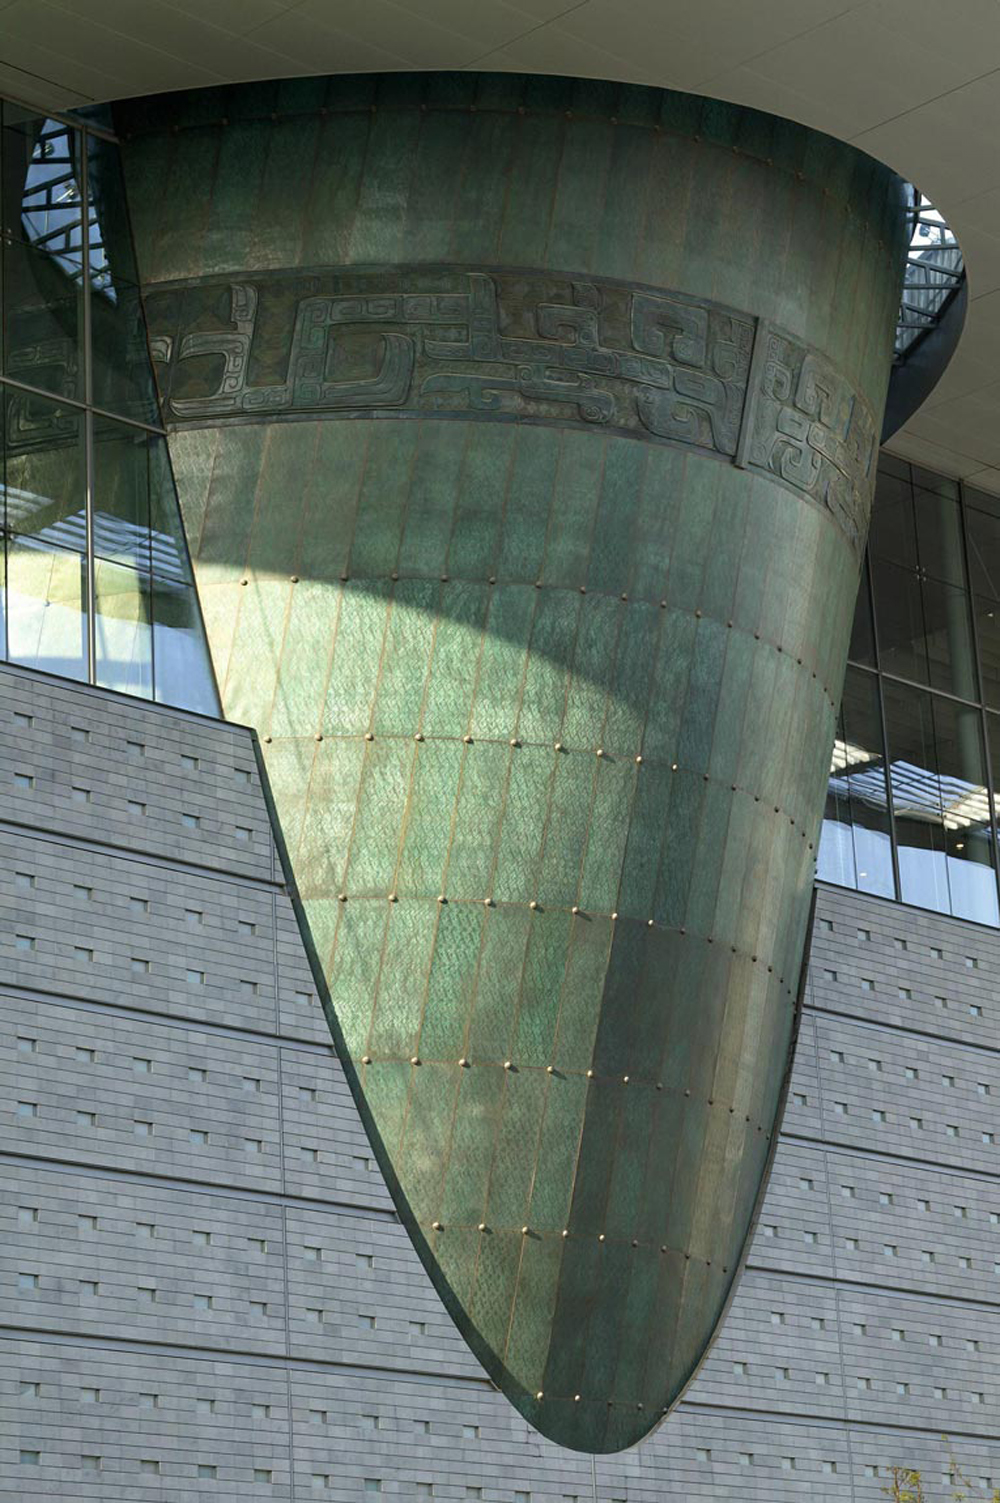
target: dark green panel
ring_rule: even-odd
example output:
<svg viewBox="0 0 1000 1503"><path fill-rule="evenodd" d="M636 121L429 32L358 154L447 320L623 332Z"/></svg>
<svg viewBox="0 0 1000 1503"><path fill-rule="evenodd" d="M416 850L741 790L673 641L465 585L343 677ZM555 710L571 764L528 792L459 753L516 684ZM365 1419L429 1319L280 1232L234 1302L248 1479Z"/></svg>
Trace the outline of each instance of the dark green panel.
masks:
<svg viewBox="0 0 1000 1503"><path fill-rule="evenodd" d="M734 1284L773 1139L792 1033L818 827L868 512L905 235L900 182L846 146L736 107L595 81L427 74L313 82L252 110L250 92L233 90L228 126L206 126L198 95L121 109L145 297L192 554L227 713L256 725L333 1035L400 1214L446 1306L491 1376L532 1424L562 1444L602 1452L634 1444L675 1404L707 1349ZM172 221L147 185L150 169L169 175Z"/></svg>

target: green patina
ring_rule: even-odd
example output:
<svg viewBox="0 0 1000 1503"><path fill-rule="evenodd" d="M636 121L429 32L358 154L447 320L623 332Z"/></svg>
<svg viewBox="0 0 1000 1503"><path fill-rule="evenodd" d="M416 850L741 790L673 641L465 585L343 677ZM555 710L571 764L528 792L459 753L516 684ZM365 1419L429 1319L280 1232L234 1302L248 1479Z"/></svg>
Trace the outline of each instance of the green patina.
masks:
<svg viewBox="0 0 1000 1503"><path fill-rule="evenodd" d="M582 1450L613 1451L638 1441L676 1400L704 1354L734 1282L768 1159L788 1058L821 809L870 499L874 450L888 374L905 239L900 182L863 154L784 121L686 96L598 82L465 74L303 80L135 102L118 110L135 233L180 497L225 714L256 726L336 1044L404 1221L451 1314L495 1381L546 1436Z"/></svg>

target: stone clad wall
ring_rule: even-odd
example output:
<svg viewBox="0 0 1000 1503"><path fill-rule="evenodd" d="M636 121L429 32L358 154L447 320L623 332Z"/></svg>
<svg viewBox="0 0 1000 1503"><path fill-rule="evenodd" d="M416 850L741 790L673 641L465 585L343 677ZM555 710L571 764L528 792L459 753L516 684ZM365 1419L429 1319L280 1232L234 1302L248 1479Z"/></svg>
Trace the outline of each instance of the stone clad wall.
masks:
<svg viewBox="0 0 1000 1503"><path fill-rule="evenodd" d="M872 487L905 240L901 180L868 157L793 124L684 95L569 80L392 74L133 100L117 109L140 273L185 522L225 715L257 728L331 1026L394 1201L444 1302L482 1364L527 1419L561 1443L607 1452L633 1444L674 1403L701 1358L731 1289L768 1156L788 1053L821 806Z"/></svg>

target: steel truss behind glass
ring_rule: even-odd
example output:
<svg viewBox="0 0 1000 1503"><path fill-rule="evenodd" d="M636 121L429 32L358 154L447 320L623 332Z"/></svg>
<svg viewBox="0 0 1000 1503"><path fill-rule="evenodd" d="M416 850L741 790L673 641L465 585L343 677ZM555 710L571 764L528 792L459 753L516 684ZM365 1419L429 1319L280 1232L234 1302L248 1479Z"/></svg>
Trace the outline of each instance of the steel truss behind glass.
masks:
<svg viewBox="0 0 1000 1503"><path fill-rule="evenodd" d="M926 334L937 325L965 280L964 259L956 238L942 216L919 190L910 186L912 196L910 246L905 269L895 339L895 359L898 364L908 357Z"/></svg>
<svg viewBox="0 0 1000 1503"><path fill-rule="evenodd" d="M105 132L0 101L0 255L2 259L2 346L0 350L0 543L0 656L21 664L116 690L217 715L218 707L153 379L116 143Z"/></svg>
<svg viewBox="0 0 1000 1503"><path fill-rule="evenodd" d="M1000 769L1000 499L883 454L880 462L871 531L861 584L830 778L817 868L822 879L996 926L1000 921L997 879L997 787Z"/></svg>

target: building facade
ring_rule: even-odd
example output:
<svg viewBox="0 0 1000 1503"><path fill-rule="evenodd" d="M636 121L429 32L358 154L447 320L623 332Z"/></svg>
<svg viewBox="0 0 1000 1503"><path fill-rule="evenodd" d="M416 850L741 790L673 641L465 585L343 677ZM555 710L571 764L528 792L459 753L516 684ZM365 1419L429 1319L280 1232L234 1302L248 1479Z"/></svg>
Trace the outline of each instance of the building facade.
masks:
<svg viewBox="0 0 1000 1503"><path fill-rule="evenodd" d="M471 76L298 85L266 112L254 91L121 110L126 178L109 132L9 107L4 120L5 639L0 716L8 775L4 993L7 1361L0 1496L483 1499L485 1503L638 1503L665 1497L878 1498L893 1466L922 1466L934 1497L958 1464L986 1489L998 1473L994 1117L1000 1087L990 982L999 947L991 737L995 501L891 457L884 459L843 698L839 692L895 314L895 177L736 108L670 117L677 95ZM614 1305L624 1271L640 1289L641 1237L590 1281L609 1311L580 1369L595 1385L578 1411L540 1408L579 1309L580 1287L506 1278L503 1219L459 1229L495 1237L499 1261L477 1291L420 1189L436 1098L423 1100L422 1138L387 1149L394 1094L365 1071L434 1063L405 1025L417 954L457 979L472 905L503 979L525 922L548 937L521 941L519 995L567 971L587 999L587 947L559 910L609 928L612 963L579 1061L554 1059L543 1016L510 1075L594 1076L584 1060L618 1060L599 1010L649 972L728 999L748 1039L715 1105L751 1129L696 1128L745 1171L690 1199L677 1257L707 1271L674 1308L679 1366L655 1373L657 1302ZM784 1077L826 753L839 703L805 1001L780 1141L733 1305L676 1413L637 1446L657 1414L621 1418L611 1370L666 1408L699 1361L736 1273ZM598 234L583 213L594 151L626 200L666 152L678 173L719 178L675 243ZM703 705L718 641L747 639L722 687L714 741L668 721L671 679L650 674L661 636ZM470 194L501 152L527 151L517 182L554 163L544 204L488 193L441 218L458 162ZM631 845L665 816L676 853L695 795L656 793L734 778L684 869ZM296 221L295 170L325 137L355 198ZM561 1235L628 1246L628 1221L574 1220L575 1206L510 1233L518 1248ZM448 769L475 792L460 863L435 865L435 826L462 816ZM315 716L313 660L334 613L353 629L320 690L337 714ZM500 642L482 723L460 689L490 642ZM762 687L748 782L731 696ZM490 789L522 778L513 821L486 840ZM740 179L751 210L775 196L773 224L748 264ZM371 871L360 881L336 842L365 820ZM358 1018L389 975L391 1044ZM428 796L391 798L403 758L428 769ZM607 1124L584 1087L580 1134L601 1152ZM692 912L695 937L737 960L681 962ZM551 823L576 837L531 858L530 829ZM477 625L475 590L507 600L497 629ZM414 806L424 822L410 862L376 863L381 845L406 852ZM515 1157L524 1110L498 1129L490 1153ZM360 334L337 366L328 328L375 322ZM814 231L831 180L842 241ZM420 271L403 288L372 276L371 260ZM677 271L674 285L634 278L644 255ZM633 1122L633 1055L613 1111ZM327 984L341 1006L335 1051L321 1003ZM551 1324L554 1355L541 1367L529 1337ZM671 1217L702 1158L679 1162ZM735 547L735 513L770 556ZM787 245L778 207L813 230ZM406 131L424 169L402 177ZM628 359L613 344L620 319L631 320ZM639 1202L663 1184L655 1154ZM455 1204L473 1168L457 1153ZM344 246L308 243L347 224ZM665 523L648 497L678 497ZM729 227L701 223L725 199ZM630 544L613 541L631 505Z"/></svg>

